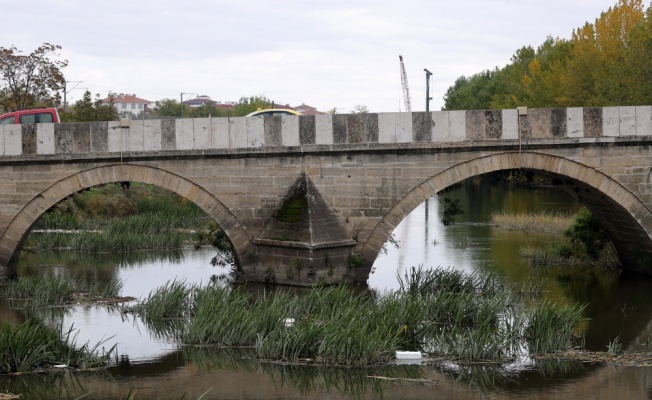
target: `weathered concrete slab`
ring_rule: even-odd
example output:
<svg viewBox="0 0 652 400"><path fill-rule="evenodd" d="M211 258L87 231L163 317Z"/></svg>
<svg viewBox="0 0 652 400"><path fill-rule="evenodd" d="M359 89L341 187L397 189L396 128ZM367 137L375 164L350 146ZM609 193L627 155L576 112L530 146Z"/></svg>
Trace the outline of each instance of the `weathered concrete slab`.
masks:
<svg viewBox="0 0 652 400"><path fill-rule="evenodd" d="M145 120L143 124L143 141L144 151L157 151L161 150L161 120Z"/></svg>
<svg viewBox="0 0 652 400"><path fill-rule="evenodd" d="M315 115L315 129L316 133L315 142L317 144L321 144L328 145L333 144L333 134L334 130L333 125L333 119L331 114L327 114L323 115Z"/></svg>

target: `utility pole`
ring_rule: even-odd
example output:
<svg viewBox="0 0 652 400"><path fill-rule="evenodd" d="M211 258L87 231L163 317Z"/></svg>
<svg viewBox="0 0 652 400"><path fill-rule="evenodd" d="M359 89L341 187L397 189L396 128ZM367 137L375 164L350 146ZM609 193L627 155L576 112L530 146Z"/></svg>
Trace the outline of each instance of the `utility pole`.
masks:
<svg viewBox="0 0 652 400"><path fill-rule="evenodd" d="M66 109L67 109L67 93L69 92L67 89L67 84L70 83L75 83L75 85L69 90L71 91L79 86L79 84L83 83L83 81L64 81L64 88L63 92L64 96L63 103L63 108Z"/></svg>
<svg viewBox="0 0 652 400"><path fill-rule="evenodd" d="M424 70L426 74L426 112L429 112L429 104L432 99L429 94L430 88L430 77L432 74L428 69L424 68Z"/></svg>

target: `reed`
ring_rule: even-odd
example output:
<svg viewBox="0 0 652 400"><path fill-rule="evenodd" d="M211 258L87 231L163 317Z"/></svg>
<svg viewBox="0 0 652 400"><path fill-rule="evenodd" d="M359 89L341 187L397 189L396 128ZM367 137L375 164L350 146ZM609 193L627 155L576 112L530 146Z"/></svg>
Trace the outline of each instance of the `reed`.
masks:
<svg viewBox="0 0 652 400"><path fill-rule="evenodd" d="M178 281L175 280L167 282L162 286L155 289L150 292L145 300L128 310L142 316L151 321L163 319L177 319L185 317L190 314L192 305L192 294L197 289L195 285L186 283L185 281Z"/></svg>
<svg viewBox="0 0 652 400"><path fill-rule="evenodd" d="M104 342L100 342L92 346L87 343L80 345L76 342L77 337L71 327L69 331L63 333L54 329L33 321L29 321L20 325L13 325L6 323L0 323L0 349L0 374L34 371L61 364L73 368L89 369L108 366L116 349L114 345L107 351L98 351Z"/></svg>
<svg viewBox="0 0 652 400"><path fill-rule="evenodd" d="M582 321L582 307L563 307L544 302L526 318L515 304L520 297L496 277L467 274L452 270L415 268L407 273L398 290L379 299L367 292L361 292L350 286L316 287L299 296L283 291L264 292L256 296L241 287L227 288L214 285L194 286L174 282L151 294L142 306L136 306L137 312L143 313L145 321L170 317L179 318L183 321L178 336L184 344L254 348L258 358L293 363L309 360L322 364L362 367L387 363L392 359L396 350L420 351L441 357L472 362L513 360L523 352L525 342L529 342L531 350L537 352L567 349L576 326Z"/></svg>
<svg viewBox="0 0 652 400"><path fill-rule="evenodd" d="M521 213L512 213L505 211L498 211L490 213L490 222L496 227L500 229L523 231L536 231L554 233L563 233L571 224L574 218L568 212L557 212L549 211Z"/></svg>
<svg viewBox="0 0 652 400"><path fill-rule="evenodd" d="M570 349L574 347L577 340L576 330L584 320L582 316L586 305L582 306L578 305L564 305L547 301L543 301L536 306L529 315L529 320L525 329L525 336L529 345L530 352L538 354Z"/></svg>
<svg viewBox="0 0 652 400"><path fill-rule="evenodd" d="M0 286L0 291L12 306L20 308L33 308L48 305L55 305L66 304L76 300L87 300L95 298L114 298L118 296L122 288L122 282L115 280L107 282L87 282L69 277L52 274L42 274L44 275L25 276L6 282Z"/></svg>
<svg viewBox="0 0 652 400"><path fill-rule="evenodd" d="M182 248L192 236L182 232L142 233L136 230L126 230L122 232L112 229L106 232L81 231L70 233L63 233L59 232L31 234L24 248L34 251L43 251L66 250L94 253L117 253L147 250L170 250Z"/></svg>

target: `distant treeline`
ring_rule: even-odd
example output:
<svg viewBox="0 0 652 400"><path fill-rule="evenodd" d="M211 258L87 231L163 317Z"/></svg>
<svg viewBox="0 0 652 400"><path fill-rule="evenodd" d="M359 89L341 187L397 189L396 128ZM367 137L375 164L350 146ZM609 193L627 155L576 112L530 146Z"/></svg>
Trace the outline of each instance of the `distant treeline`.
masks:
<svg viewBox="0 0 652 400"><path fill-rule="evenodd" d="M487 70L469 77L460 76L446 92L443 110L494 109L515 108L519 106L536 107L581 107L623 105L652 105L652 4L646 10L642 0L619 0L616 5L600 15L596 20L574 30L570 40L550 37L535 50L530 45L517 50L508 65L501 69Z"/></svg>

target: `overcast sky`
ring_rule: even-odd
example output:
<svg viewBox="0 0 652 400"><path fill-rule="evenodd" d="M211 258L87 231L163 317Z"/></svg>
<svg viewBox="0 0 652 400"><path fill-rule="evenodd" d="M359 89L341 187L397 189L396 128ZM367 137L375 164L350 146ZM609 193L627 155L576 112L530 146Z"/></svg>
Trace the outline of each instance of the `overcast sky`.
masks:
<svg viewBox="0 0 652 400"><path fill-rule="evenodd" d="M44 42L62 45L61 56L70 62L63 72L69 82L68 99L78 100L86 89L105 97L108 92L131 93L151 101L170 98L179 100L183 91L185 99L205 94L218 101L236 101L244 96L263 95L276 102L295 106L305 103L323 111L336 108L338 112L348 112L358 105L366 105L371 112L391 112L404 110L398 55L404 56L413 111L425 110L426 82L424 68L432 71L430 110L440 110L445 92L457 77L507 65L516 50L526 45L539 46L548 36L570 38L574 29L594 20L618 0L332 0L328 1L224 0L169 1L165 0L98 1L76 0L0 0L4 5L0 47L14 45L28 54Z"/></svg>

